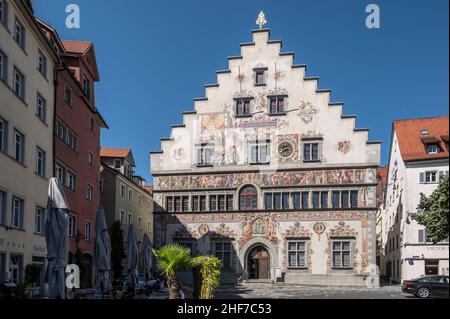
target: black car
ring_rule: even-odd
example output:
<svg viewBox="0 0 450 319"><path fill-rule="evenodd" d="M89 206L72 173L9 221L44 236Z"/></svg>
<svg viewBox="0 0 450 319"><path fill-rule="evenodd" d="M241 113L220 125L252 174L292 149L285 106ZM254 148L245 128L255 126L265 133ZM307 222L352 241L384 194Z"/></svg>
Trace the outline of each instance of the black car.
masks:
<svg viewBox="0 0 450 319"><path fill-rule="evenodd" d="M443 298L449 298L449 276L433 275L428 276L424 276L416 279L410 280L405 280L402 285L402 291L408 293L412 294L420 298L436 297Z"/></svg>

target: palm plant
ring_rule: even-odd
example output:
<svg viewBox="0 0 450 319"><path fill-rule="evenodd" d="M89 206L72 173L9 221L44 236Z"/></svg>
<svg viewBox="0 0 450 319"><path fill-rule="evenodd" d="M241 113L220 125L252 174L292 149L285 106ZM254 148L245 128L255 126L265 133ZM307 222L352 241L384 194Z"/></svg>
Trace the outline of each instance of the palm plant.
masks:
<svg viewBox="0 0 450 319"><path fill-rule="evenodd" d="M199 266L202 279L202 282L200 295L200 299L212 299L214 295L214 290L220 285L221 271L221 261L217 257L209 256L199 256L192 259L192 266Z"/></svg>
<svg viewBox="0 0 450 319"><path fill-rule="evenodd" d="M178 244L170 244L165 246L158 250L152 249L153 253L157 258L157 264L163 275L167 276L167 283L169 290L169 299L181 299L181 283L177 276L177 271L181 269L185 269L190 267L192 262L191 252L190 249L185 247Z"/></svg>

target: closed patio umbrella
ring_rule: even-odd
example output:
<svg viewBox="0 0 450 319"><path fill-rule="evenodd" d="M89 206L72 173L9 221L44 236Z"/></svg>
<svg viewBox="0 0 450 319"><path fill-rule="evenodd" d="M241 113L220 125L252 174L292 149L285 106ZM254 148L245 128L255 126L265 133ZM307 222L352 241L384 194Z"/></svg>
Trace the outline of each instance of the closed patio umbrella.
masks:
<svg viewBox="0 0 450 319"><path fill-rule="evenodd" d="M40 283L40 287L39 292L40 298L44 298L45 297L45 293L46 275L47 263L45 263L42 267L41 269L39 283Z"/></svg>
<svg viewBox="0 0 450 319"><path fill-rule="evenodd" d="M128 229L127 240L127 263L128 283L128 287L130 292L134 293L134 290L137 285L138 281L137 273L138 257L138 241L136 233L133 224L130 224Z"/></svg>
<svg viewBox="0 0 450 319"><path fill-rule="evenodd" d="M66 275L65 275L69 251L68 224L68 217L67 212L69 209L62 185L59 182L57 178L51 178L49 184L47 210L47 216L45 224L45 235L47 246L47 265L46 274L48 285L48 296L52 299L66 299Z"/></svg>
<svg viewBox="0 0 450 319"><path fill-rule="evenodd" d="M147 233L145 233L143 237L142 249L141 254L142 263L144 274L144 282L147 283L150 279L151 281L151 270L150 272L151 264L151 250L152 246L149 238Z"/></svg>
<svg viewBox="0 0 450 319"><path fill-rule="evenodd" d="M112 289L109 273L111 269L111 243L107 228L106 220L104 211L101 207L97 211L95 228L96 232L95 242L94 249L94 260L95 282L95 288L103 294L108 291L111 291Z"/></svg>

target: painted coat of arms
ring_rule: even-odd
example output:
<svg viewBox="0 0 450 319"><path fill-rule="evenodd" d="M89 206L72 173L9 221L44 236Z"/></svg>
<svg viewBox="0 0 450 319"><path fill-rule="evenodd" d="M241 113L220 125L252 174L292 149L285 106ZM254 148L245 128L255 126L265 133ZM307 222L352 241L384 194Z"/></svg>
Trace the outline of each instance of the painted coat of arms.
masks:
<svg viewBox="0 0 450 319"><path fill-rule="evenodd" d="M348 140L345 140L338 142L338 151L344 155L350 152L351 148L351 142Z"/></svg>
<svg viewBox="0 0 450 319"><path fill-rule="evenodd" d="M315 113L316 114L318 112L316 108L309 102L301 102L301 104L299 108L299 111L298 116L306 123L308 123L312 121Z"/></svg>

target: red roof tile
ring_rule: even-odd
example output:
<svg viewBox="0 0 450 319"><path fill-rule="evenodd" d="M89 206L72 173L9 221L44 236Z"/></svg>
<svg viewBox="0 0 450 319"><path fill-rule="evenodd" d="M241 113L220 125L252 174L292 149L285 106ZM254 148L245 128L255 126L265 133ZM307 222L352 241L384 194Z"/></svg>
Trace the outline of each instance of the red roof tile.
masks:
<svg viewBox="0 0 450 319"><path fill-rule="evenodd" d="M448 135L449 127L449 119L448 115L443 117L427 118L394 121L394 127L397 137L402 157L404 161L409 161L440 158L448 158L449 154L446 143L444 143L443 138L444 136ZM435 154L427 154L426 149L426 143L434 140L439 142L440 152ZM421 134L422 129L428 131L428 134L424 135Z"/></svg>
<svg viewBox="0 0 450 319"><path fill-rule="evenodd" d="M86 53L88 49L92 46L92 42L78 41L72 41L62 40L63 44L67 52L82 54Z"/></svg>
<svg viewBox="0 0 450 319"><path fill-rule="evenodd" d="M107 157L124 158L128 156L131 151L131 149L127 148L101 148L100 152L100 156L103 157Z"/></svg>
<svg viewBox="0 0 450 319"><path fill-rule="evenodd" d="M145 186L143 187L147 192L152 193L153 191L153 186Z"/></svg>
<svg viewBox="0 0 450 319"><path fill-rule="evenodd" d="M381 185L385 186L387 181L388 171L387 166L383 167L381 167L377 168L377 176L379 177L380 183Z"/></svg>

